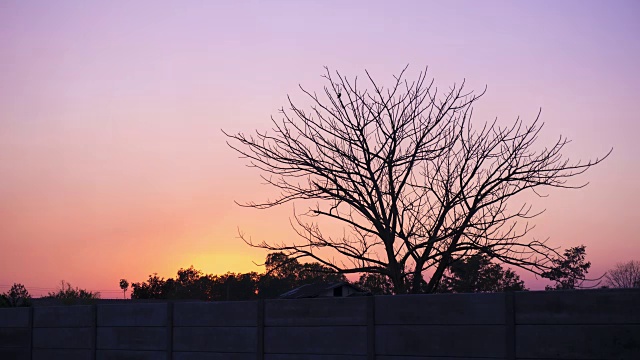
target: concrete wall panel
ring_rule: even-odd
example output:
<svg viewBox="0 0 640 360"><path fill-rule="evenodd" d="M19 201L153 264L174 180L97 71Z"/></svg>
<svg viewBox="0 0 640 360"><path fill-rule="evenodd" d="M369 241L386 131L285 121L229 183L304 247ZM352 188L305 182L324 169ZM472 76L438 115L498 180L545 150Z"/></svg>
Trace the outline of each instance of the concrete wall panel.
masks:
<svg viewBox="0 0 640 360"><path fill-rule="evenodd" d="M167 350L167 329L162 327L99 327L97 330L97 349L126 350Z"/></svg>
<svg viewBox="0 0 640 360"><path fill-rule="evenodd" d="M53 306L51 307L34 307L34 312L33 327L93 327L95 324L94 306Z"/></svg>
<svg viewBox="0 0 640 360"><path fill-rule="evenodd" d="M293 354L265 354L265 360L366 360L368 356L364 355L327 355Z"/></svg>
<svg viewBox="0 0 640 360"><path fill-rule="evenodd" d="M405 356L383 355L376 356L376 360L482 360L497 359L502 360L505 358L489 358L467 357L448 357L416 356Z"/></svg>
<svg viewBox="0 0 640 360"><path fill-rule="evenodd" d="M200 352L173 352L173 360L255 360L257 356L253 353L222 353Z"/></svg>
<svg viewBox="0 0 640 360"><path fill-rule="evenodd" d="M265 301L265 326L309 326L332 325L366 325L367 316L366 297L358 297L356 298L301 299L291 300L269 300Z"/></svg>
<svg viewBox="0 0 640 360"><path fill-rule="evenodd" d="M0 348L6 347L17 348L27 348L30 346L31 332L30 328L16 328L13 327L9 328L0 328Z"/></svg>
<svg viewBox="0 0 640 360"><path fill-rule="evenodd" d="M483 293L481 294L448 294L426 295L376 296L375 301L375 324L441 324L445 325L458 324L505 324L505 295L500 293Z"/></svg>
<svg viewBox="0 0 640 360"><path fill-rule="evenodd" d="M110 327L115 326L167 326L168 322L168 303L148 304L97 305L97 316L98 326Z"/></svg>
<svg viewBox="0 0 640 360"><path fill-rule="evenodd" d="M25 307L26 308L0 308L0 327L29 327L29 316L30 309Z"/></svg>
<svg viewBox="0 0 640 360"><path fill-rule="evenodd" d="M518 358L572 359L640 359L640 324L638 325L517 325L516 330L516 354Z"/></svg>
<svg viewBox="0 0 640 360"><path fill-rule="evenodd" d="M0 348L0 359L23 360L31 360L31 354L30 349L26 348Z"/></svg>
<svg viewBox="0 0 640 360"><path fill-rule="evenodd" d="M584 290L564 291L518 292L515 298L517 324L640 324L640 291L619 289L621 290Z"/></svg>
<svg viewBox="0 0 640 360"><path fill-rule="evenodd" d="M453 325L449 326L431 325L383 325L376 327L376 353L380 355L412 356L457 357L476 357L503 358L505 354L505 327L498 325Z"/></svg>
<svg viewBox="0 0 640 360"><path fill-rule="evenodd" d="M93 340L94 328L33 328L33 345L34 349L91 349L93 346Z"/></svg>
<svg viewBox="0 0 640 360"><path fill-rule="evenodd" d="M257 307L255 302L222 302L188 303L174 303L173 326L204 326L208 327L219 326L257 326Z"/></svg>
<svg viewBox="0 0 640 360"><path fill-rule="evenodd" d="M79 349L33 349L33 360L93 360L93 350Z"/></svg>
<svg viewBox="0 0 640 360"><path fill-rule="evenodd" d="M119 350L98 350L96 354L96 360L164 360L168 359L168 355L166 351L141 351Z"/></svg>
<svg viewBox="0 0 640 360"><path fill-rule="evenodd" d="M405 356L383 355L376 356L376 360L489 360L491 359L502 360L505 358L489 358L467 357L448 357L416 356Z"/></svg>
<svg viewBox="0 0 640 360"><path fill-rule="evenodd" d="M173 337L174 341L173 346L173 351L200 351L238 353L251 353L255 352L257 345L257 329L254 327L176 327L173 331Z"/></svg>
<svg viewBox="0 0 640 360"><path fill-rule="evenodd" d="M317 326L313 327L265 327L265 352L276 354L317 354L327 355L331 354L342 355L366 355L367 342L365 326Z"/></svg>

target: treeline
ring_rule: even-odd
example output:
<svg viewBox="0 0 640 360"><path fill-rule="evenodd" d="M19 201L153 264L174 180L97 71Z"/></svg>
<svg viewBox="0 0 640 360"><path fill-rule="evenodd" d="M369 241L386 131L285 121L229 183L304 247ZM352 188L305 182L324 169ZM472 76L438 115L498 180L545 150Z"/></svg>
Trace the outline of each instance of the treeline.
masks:
<svg viewBox="0 0 640 360"><path fill-rule="evenodd" d="M286 292L302 285L320 282L335 282L340 281L349 282L345 276L324 265L315 262L302 263L279 252L268 255L265 262L265 272L261 274L255 272L243 273L228 273L221 275L206 274L192 267L178 270L176 278L164 279L153 273L145 282L132 283L131 299L196 299L210 301L265 299L276 298ZM446 293L461 292L493 292L526 290L524 283L516 273L490 261L487 255L476 255L452 264L438 292ZM356 281L351 283L361 289L374 295L389 295L393 293L391 283L387 277L379 274L364 274Z"/></svg>
<svg viewBox="0 0 640 360"><path fill-rule="evenodd" d="M347 281L344 275L318 263L301 263L296 259L287 257L284 253L272 253L267 256L265 263L265 273L260 274L256 272L242 273L235 273L229 272L222 275L205 274L192 266L186 269L179 269L176 277L166 279L159 277L154 273L144 282L131 283L132 292L131 299L196 299L210 301L218 301L247 300L263 298L274 298L296 287L321 281L326 282Z"/></svg>
<svg viewBox="0 0 640 360"><path fill-rule="evenodd" d="M51 292L41 298L57 299L60 300L62 304L73 304L80 300L91 300L100 298L100 293L74 287L69 283L63 280L62 279L60 287L57 291ZM32 305L32 298L25 286L22 284L14 283L7 293L0 293L0 307L26 307Z"/></svg>
<svg viewBox="0 0 640 360"><path fill-rule="evenodd" d="M231 273L220 275L205 274L192 266L178 271L176 277L165 279L153 274L146 281L131 283L131 299L188 299L210 301L222 301L267 299L276 298L286 292L303 285L324 282L348 281L345 276L317 262L302 263L279 252L266 255L265 272ZM436 293L463 293L517 291L527 290L525 284L515 272L491 261L487 254L476 254L453 262L448 268ZM554 282L553 286L547 286L547 290L573 289L582 287L591 264L586 259L585 246L580 246L565 250L563 258L554 263L544 277ZM640 261L630 261L625 263L619 263L604 276L604 287L619 288L640 287ZM63 280L59 289L48 294L45 298L59 299L63 304L74 304L81 300L89 300L101 298L99 293L72 286ZM392 282L386 276L379 274L362 274L358 280L350 283L361 289L374 295L393 295ZM0 307L31 306L31 297L23 284L14 284L8 292L0 294ZM129 287L129 281L120 279L120 288L126 293ZM602 285L598 281L594 287Z"/></svg>
<svg viewBox="0 0 640 360"><path fill-rule="evenodd" d="M265 272L261 274L255 272L245 273L227 273L223 275L210 275L191 267L179 270L175 278L162 279L156 274L150 275L146 282L131 283L132 290L131 299L196 299L210 301L265 299L276 298L286 292L302 285L320 282L333 282L340 281L349 282L345 276L328 267L316 262L303 263L280 252L267 254L265 262ZM460 293L522 291L528 289L517 273L491 261L491 257L483 253L477 253L451 263L435 293ZM563 257L552 265L549 271L542 275L555 283L553 286L547 286L547 290L558 290L580 288L585 279L591 264L587 262L585 246L579 246L565 250ZM393 295L393 284L386 275L374 274L362 274L358 280L350 283L364 291L376 295ZM121 288L126 291L122 284L128 284L127 280L121 279ZM413 279L408 275L405 280L409 284ZM425 289L427 284L423 282Z"/></svg>

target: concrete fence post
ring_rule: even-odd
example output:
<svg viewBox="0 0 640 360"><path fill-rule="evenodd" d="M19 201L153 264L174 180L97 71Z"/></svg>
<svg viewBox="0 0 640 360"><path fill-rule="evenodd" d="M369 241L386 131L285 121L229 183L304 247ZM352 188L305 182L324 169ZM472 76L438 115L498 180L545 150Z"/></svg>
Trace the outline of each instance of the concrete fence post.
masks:
<svg viewBox="0 0 640 360"><path fill-rule="evenodd" d="M264 334L265 312L265 307L264 300L261 299L256 301L257 311L257 322L256 326L257 326L256 356L257 360L264 360Z"/></svg>
<svg viewBox="0 0 640 360"><path fill-rule="evenodd" d="M376 356L375 341L375 296L367 296L366 308L367 314L366 313L367 323L367 360L375 360Z"/></svg>
<svg viewBox="0 0 640 360"><path fill-rule="evenodd" d="M91 343L92 349L92 359L96 360L97 358L97 350L98 322L98 317L97 304L93 304L92 307L92 315L93 319L92 326L93 326L92 333L92 339Z"/></svg>
<svg viewBox="0 0 640 360"><path fill-rule="evenodd" d="M505 355L506 359L511 360L515 360L516 358L515 349L516 345L515 340L516 342L515 315L515 295L513 291L505 292Z"/></svg>
<svg viewBox="0 0 640 360"><path fill-rule="evenodd" d="M34 308L32 304L29 308L29 317L28 324L30 333L29 334L30 337L29 342L29 358L33 360L33 340L34 334L33 336L34 330Z"/></svg>
<svg viewBox="0 0 640 360"><path fill-rule="evenodd" d="M173 320L174 306L173 302L168 302L167 307L167 349L166 347L167 355L167 360L173 360Z"/></svg>

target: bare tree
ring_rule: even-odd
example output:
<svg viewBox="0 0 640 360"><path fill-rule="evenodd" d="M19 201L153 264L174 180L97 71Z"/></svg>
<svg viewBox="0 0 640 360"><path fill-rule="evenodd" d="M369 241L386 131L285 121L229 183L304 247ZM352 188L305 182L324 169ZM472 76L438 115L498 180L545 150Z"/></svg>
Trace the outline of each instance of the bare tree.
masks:
<svg viewBox="0 0 640 360"><path fill-rule="evenodd" d="M530 126L518 119L508 127L499 126L496 121L477 125L471 122L473 105L484 93L464 92L464 82L441 93L427 77L425 69L413 82L404 80L406 67L388 88L379 86L367 72L368 89L361 88L357 78L349 80L338 72L334 74L326 68L324 98L301 87L312 103L308 112L297 106L289 99L289 111L281 110L282 120L272 119L272 132L225 134L230 138L229 145L263 172L262 179L282 191L277 198L258 203L252 202L242 205L262 210L294 201L315 202L303 214L294 214L293 226L301 237L289 243L253 242L250 238L242 237L250 245L274 251L282 251L293 258L309 257L342 273L367 273L385 275L391 280L395 293L435 292L448 266L458 259L481 253L505 263L540 274L549 269L551 259L561 256L542 241L524 239L532 227L517 221L537 216L526 203L512 209L507 207L514 195L543 188L579 188L587 184L572 185L566 181L605 159L571 162L560 153L568 142L563 136L549 147L534 149L542 125L537 117ZM349 231L338 237L324 235L314 217L328 218L343 223ZM330 249L334 254L318 253L317 249Z"/></svg>
<svg viewBox="0 0 640 360"><path fill-rule="evenodd" d="M640 261L632 260L628 262L616 264L615 268L609 271L605 276L607 280L607 285L614 288L627 288L640 287Z"/></svg>

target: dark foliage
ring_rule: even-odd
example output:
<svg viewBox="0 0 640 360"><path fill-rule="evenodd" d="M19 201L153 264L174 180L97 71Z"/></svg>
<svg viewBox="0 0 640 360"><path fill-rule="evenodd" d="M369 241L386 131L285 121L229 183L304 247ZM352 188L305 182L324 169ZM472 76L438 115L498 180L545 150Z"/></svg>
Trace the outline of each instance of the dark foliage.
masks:
<svg viewBox="0 0 640 360"><path fill-rule="evenodd" d="M69 283L63 280L62 279L59 291L53 292L49 292L46 298L51 298L60 299L62 303L67 305L78 304L88 304L95 300L100 298L100 293L90 291L76 287L75 288Z"/></svg>
<svg viewBox="0 0 640 360"><path fill-rule="evenodd" d="M300 263L295 259L291 259L281 253L268 254L265 263L266 271L263 275L255 272L245 273L228 273L221 275L205 274L192 266L178 271L176 278L159 278L156 274L150 275L146 282L132 283L132 299L195 299L211 301L223 301L248 300L262 298L274 298L296 287L306 284L323 281L345 281L344 276L332 270L317 263Z"/></svg>
<svg viewBox="0 0 640 360"><path fill-rule="evenodd" d="M15 282L7 293L0 294L0 307L25 307L31 305L31 297L28 292L24 285Z"/></svg>
<svg viewBox="0 0 640 360"><path fill-rule="evenodd" d="M129 282L125 279L120 279L119 284L120 287L123 291L123 297L126 298L126 291L128 290L129 286Z"/></svg>
<svg viewBox="0 0 640 360"><path fill-rule="evenodd" d="M389 295L393 294L393 285L387 276L379 274L362 274L359 279L355 284L362 289L369 292L374 295Z"/></svg>
<svg viewBox="0 0 640 360"><path fill-rule="evenodd" d="M591 264L590 262L585 261L586 255L586 247L583 245L564 250L563 256L553 260L553 266L550 270L543 273L542 277L546 278L555 282L555 286L546 286L546 290L565 290L574 289L582 287Z"/></svg>
<svg viewBox="0 0 640 360"><path fill-rule="evenodd" d="M521 291L526 289L523 282L516 273L509 269L504 269L500 264L492 263L490 257L484 254L476 254L469 257L453 262L447 271L438 289L439 292L467 293L487 292Z"/></svg>

